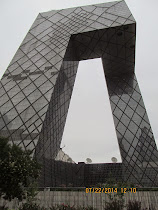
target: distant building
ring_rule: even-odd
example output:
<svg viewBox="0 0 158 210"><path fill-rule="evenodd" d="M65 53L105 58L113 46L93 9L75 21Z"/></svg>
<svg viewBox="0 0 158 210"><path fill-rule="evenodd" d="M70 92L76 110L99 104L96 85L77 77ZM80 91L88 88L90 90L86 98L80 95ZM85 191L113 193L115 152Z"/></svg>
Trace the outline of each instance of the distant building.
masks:
<svg viewBox="0 0 158 210"><path fill-rule="evenodd" d="M60 149L55 159L56 161L60 161L72 163L76 163L71 159L73 158L71 158L66 154L65 153L62 149Z"/></svg>

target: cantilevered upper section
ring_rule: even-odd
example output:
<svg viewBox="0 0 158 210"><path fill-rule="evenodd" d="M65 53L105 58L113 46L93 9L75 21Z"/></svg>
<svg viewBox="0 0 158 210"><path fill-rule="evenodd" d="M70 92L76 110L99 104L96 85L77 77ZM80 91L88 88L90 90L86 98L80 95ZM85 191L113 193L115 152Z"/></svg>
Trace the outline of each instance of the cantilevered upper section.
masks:
<svg viewBox="0 0 158 210"><path fill-rule="evenodd" d="M37 70L44 71L46 67L51 65L54 67L49 71L59 71L67 47L70 40L73 41L73 46L75 47L76 57L77 60L81 60L100 57L104 58L103 63L106 75L109 74L116 74L130 72L134 72L135 48L135 21L129 9L124 1L117 1L108 3L85 6L60 10L53 10L48 12L40 13L31 28L11 63L11 65L16 62L22 61L24 57L28 54L27 59L28 59L27 64L17 71L13 67L9 67L7 73L17 72L19 79L26 75L23 70L30 70L29 76L30 75ZM15 78L14 73L13 74L13 79Z"/></svg>
<svg viewBox="0 0 158 210"><path fill-rule="evenodd" d="M38 33L43 31L43 29L50 31L47 35L51 37L49 40L52 44L56 45L56 48L60 48L67 45L71 37L73 42L73 46L75 50L77 60L86 60L86 59L102 57L105 71L105 74L117 74L130 72L134 72L135 52L135 21L129 9L124 1L118 1L114 2L86 6L73 8L47 12L39 14L38 18L39 24L37 28L37 22L32 28L32 32L35 36L38 31Z"/></svg>

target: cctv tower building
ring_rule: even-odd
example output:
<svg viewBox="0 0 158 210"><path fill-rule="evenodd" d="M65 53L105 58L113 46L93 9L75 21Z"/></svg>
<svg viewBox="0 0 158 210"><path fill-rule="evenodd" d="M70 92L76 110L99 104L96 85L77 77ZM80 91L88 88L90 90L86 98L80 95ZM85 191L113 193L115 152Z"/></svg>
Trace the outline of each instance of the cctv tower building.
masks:
<svg viewBox="0 0 158 210"><path fill-rule="evenodd" d="M8 137L11 143L19 145L24 149L29 149L33 150L33 155L42 165L42 170L38 185L45 187L57 186L88 186L100 183L105 183L110 175L118 181L137 184L144 186L158 186L158 153L149 121L135 74L135 53L136 23L132 15L124 1L113 2L60 10L53 10L48 12L40 13L30 29L0 81L0 136ZM61 141L73 88L78 67L79 61L94 58L101 58L108 90L115 127L122 159L122 163L104 164L93 164L75 163L69 158L62 158L62 152L60 148Z"/></svg>

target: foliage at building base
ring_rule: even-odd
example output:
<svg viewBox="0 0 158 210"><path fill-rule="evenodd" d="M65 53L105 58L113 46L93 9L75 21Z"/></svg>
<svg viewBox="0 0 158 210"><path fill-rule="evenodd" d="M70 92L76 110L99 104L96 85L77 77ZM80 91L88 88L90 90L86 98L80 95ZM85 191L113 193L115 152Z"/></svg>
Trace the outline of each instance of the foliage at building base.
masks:
<svg viewBox="0 0 158 210"><path fill-rule="evenodd" d="M30 151L24 151L18 146L14 144L11 146L8 142L10 141L6 138L0 137L0 190L0 197L7 200L11 201L12 199L16 198L20 201L26 197L28 192L29 187L36 181L40 174L40 165L31 156L32 152Z"/></svg>

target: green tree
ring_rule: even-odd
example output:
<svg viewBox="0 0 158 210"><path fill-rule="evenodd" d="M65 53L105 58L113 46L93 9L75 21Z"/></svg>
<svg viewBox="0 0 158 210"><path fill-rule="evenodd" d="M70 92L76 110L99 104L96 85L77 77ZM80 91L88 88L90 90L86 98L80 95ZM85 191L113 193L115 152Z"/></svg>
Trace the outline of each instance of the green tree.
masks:
<svg viewBox="0 0 158 210"><path fill-rule="evenodd" d="M10 145L8 139L1 137L0 138L0 196L7 200L11 200L15 198L17 198L21 201L27 195L29 187L32 183L36 181L40 174L40 166L31 156L32 152L28 150L27 152L23 150L18 146L14 144L13 146Z"/></svg>

